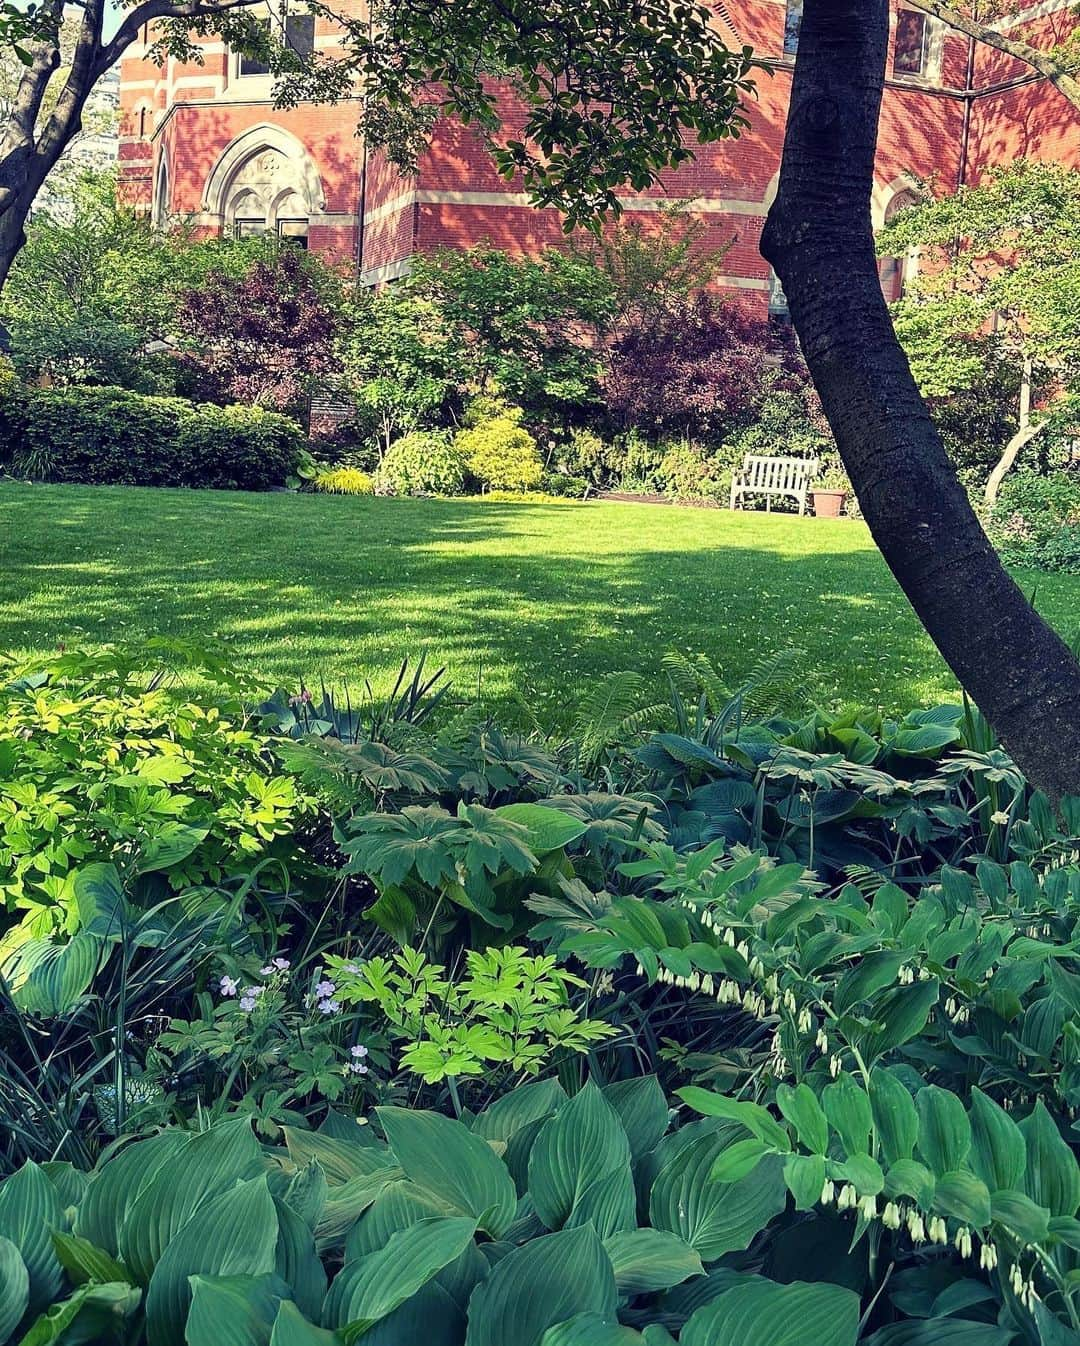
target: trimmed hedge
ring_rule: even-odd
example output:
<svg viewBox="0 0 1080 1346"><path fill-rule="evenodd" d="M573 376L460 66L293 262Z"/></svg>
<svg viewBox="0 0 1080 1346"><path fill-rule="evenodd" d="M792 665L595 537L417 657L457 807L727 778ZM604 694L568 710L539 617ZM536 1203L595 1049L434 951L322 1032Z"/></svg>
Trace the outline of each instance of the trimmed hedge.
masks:
<svg viewBox="0 0 1080 1346"><path fill-rule="evenodd" d="M0 410L0 466L14 473L52 482L262 490L285 486L304 458L306 446L299 426L287 417L257 407L196 404L174 397L147 396L112 387L22 388L7 392Z"/></svg>
<svg viewBox="0 0 1080 1346"><path fill-rule="evenodd" d="M378 493L402 496L445 495L460 495L465 483L466 470L464 456L445 431L415 431L393 443L384 457L376 475L375 484Z"/></svg>

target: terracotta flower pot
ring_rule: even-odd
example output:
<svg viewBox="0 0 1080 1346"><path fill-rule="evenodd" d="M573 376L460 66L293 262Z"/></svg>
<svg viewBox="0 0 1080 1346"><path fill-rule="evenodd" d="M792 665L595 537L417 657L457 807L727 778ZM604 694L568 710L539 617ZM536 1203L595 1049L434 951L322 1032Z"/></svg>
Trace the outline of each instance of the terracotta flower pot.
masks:
<svg viewBox="0 0 1080 1346"><path fill-rule="evenodd" d="M840 517L847 494L844 489L817 489L811 491L815 517L833 518Z"/></svg>

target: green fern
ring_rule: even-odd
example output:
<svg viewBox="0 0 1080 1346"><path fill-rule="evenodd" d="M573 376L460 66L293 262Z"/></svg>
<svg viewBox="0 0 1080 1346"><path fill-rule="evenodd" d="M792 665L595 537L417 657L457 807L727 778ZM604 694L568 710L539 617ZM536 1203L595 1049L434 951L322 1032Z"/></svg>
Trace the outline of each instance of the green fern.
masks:
<svg viewBox="0 0 1080 1346"><path fill-rule="evenodd" d="M666 722L671 710L662 704L645 703L647 684L641 674L625 671L610 674L596 683L581 703L573 724L573 736L577 744L579 761L584 768L594 765L609 751L625 746L636 738Z"/></svg>
<svg viewBox="0 0 1080 1346"><path fill-rule="evenodd" d="M732 694L725 684L720 673L704 654L690 656L676 650L669 650L662 657L661 665L676 692L683 698L698 700L704 695L709 712L714 715L718 714L730 700Z"/></svg>
<svg viewBox="0 0 1080 1346"><path fill-rule="evenodd" d="M741 702L743 719L764 719L797 707L805 707L813 698L810 683L805 670L805 650L789 648L758 660L736 694Z"/></svg>

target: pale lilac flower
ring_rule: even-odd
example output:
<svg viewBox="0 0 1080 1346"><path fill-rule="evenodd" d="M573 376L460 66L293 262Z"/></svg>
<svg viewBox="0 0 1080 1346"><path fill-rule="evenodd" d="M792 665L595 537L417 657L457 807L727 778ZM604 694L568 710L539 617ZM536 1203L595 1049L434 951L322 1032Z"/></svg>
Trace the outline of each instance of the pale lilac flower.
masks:
<svg viewBox="0 0 1080 1346"><path fill-rule="evenodd" d="M365 1075L369 1072L369 1067L361 1062L356 1061L349 1063L347 1068L350 1073L361 1076Z"/></svg>
<svg viewBox="0 0 1080 1346"><path fill-rule="evenodd" d="M357 1044L350 1049L350 1054L355 1058L365 1058L368 1054L368 1049L365 1045Z"/></svg>
<svg viewBox="0 0 1080 1346"><path fill-rule="evenodd" d="M220 978L219 989L221 994L226 997L232 997L238 994L239 987L239 983L237 979L226 975Z"/></svg>
<svg viewBox="0 0 1080 1346"><path fill-rule="evenodd" d="M271 976L275 970L271 965L267 965L260 968L259 971L260 975L265 976Z"/></svg>
<svg viewBox="0 0 1080 1346"><path fill-rule="evenodd" d="M319 1006L320 1012L326 1015L332 1015L340 1012L341 1006L339 1002L330 998L319 1000Z"/></svg>
<svg viewBox="0 0 1080 1346"><path fill-rule="evenodd" d="M360 965L354 962L349 963L344 965L343 970L354 975L358 975L361 971Z"/></svg>
<svg viewBox="0 0 1080 1346"><path fill-rule="evenodd" d="M291 966L290 960L282 957L275 957L272 961L272 966L275 970L284 972L289 970Z"/></svg>
<svg viewBox="0 0 1080 1346"><path fill-rule="evenodd" d="M252 1012L256 1006L256 1000L253 996L245 995L239 1001L239 1008L246 1013Z"/></svg>
<svg viewBox="0 0 1080 1346"><path fill-rule="evenodd" d="M261 986L250 986L243 989L241 993L244 998L256 998L264 994L265 988Z"/></svg>
<svg viewBox="0 0 1080 1346"><path fill-rule="evenodd" d="M333 997L336 991L336 987L335 983L329 980L323 980L316 986L315 991L316 996L320 999L329 999Z"/></svg>

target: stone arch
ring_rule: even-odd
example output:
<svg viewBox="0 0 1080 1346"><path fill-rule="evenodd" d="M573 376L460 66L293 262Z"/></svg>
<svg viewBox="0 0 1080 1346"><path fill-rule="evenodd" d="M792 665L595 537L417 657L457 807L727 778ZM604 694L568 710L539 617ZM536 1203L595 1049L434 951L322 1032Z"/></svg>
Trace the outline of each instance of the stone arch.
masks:
<svg viewBox="0 0 1080 1346"><path fill-rule="evenodd" d="M152 221L156 227L162 228L166 226L171 215L171 184L167 152L164 144L162 144L155 174L152 207Z"/></svg>
<svg viewBox="0 0 1080 1346"><path fill-rule="evenodd" d="M889 223L899 209L922 200L922 192L917 182L906 175L902 175L882 189L875 183L872 206L875 233ZM879 272L885 297L890 301L900 299L918 274L919 258L918 248L911 248L904 257L885 257L880 260Z"/></svg>
<svg viewBox="0 0 1080 1346"><path fill-rule="evenodd" d="M313 160L303 143L281 127L266 123L249 128L229 144L219 157L208 177L203 196L203 210L224 226L231 226L239 212L250 218L261 218L269 230L274 228L282 203L287 202L304 218L324 212L325 200L321 179Z"/></svg>

